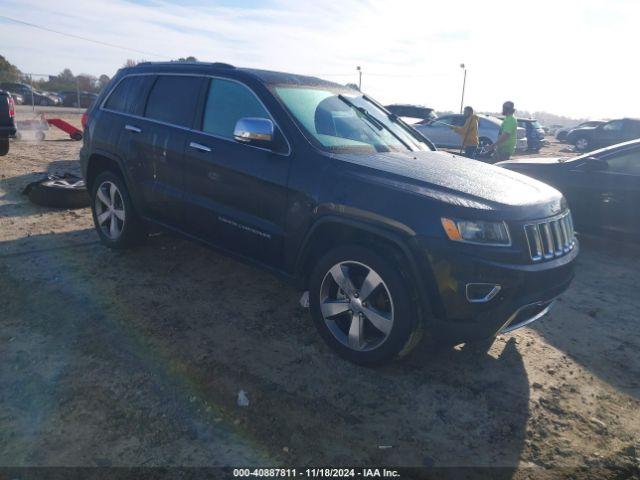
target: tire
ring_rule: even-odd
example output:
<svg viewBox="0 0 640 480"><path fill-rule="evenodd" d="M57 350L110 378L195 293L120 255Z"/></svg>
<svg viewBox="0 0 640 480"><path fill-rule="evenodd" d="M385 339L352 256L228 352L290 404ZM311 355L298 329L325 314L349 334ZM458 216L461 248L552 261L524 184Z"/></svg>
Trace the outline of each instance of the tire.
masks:
<svg viewBox="0 0 640 480"><path fill-rule="evenodd" d="M70 138L76 141L78 141L82 140L83 136L82 133L77 132L73 132L75 133L70 134Z"/></svg>
<svg viewBox="0 0 640 480"><path fill-rule="evenodd" d="M577 151L584 152L589 151L591 144L590 140L586 137L582 136L575 139L574 144L575 147Z"/></svg>
<svg viewBox="0 0 640 480"><path fill-rule="evenodd" d="M338 247L325 254L316 264L310 277L309 288L310 309L315 326L325 342L342 357L356 364L371 366L387 363L399 356L407 354L415 345L421 331L419 318L411 294L411 286L402 275L398 266L367 247L354 245ZM366 283L374 288L366 287L364 277L372 281Z"/></svg>
<svg viewBox="0 0 640 480"><path fill-rule="evenodd" d="M91 195L91 203L94 225L103 244L114 249L124 249L141 243L147 236L143 223L135 211L125 183L119 174L109 171L104 171L98 175L93 184Z"/></svg>
<svg viewBox="0 0 640 480"><path fill-rule="evenodd" d="M8 154L10 146L8 138L3 138L1 139L0 140L0 156L4 156Z"/></svg>
<svg viewBox="0 0 640 480"><path fill-rule="evenodd" d="M43 141L45 138L45 133L41 131L37 131L36 130L35 135L36 140L41 141Z"/></svg>
<svg viewBox="0 0 640 480"><path fill-rule="evenodd" d="M489 138L485 137L480 137L478 147L477 154L477 158L488 158L492 155L484 150L484 148L491 145L494 143Z"/></svg>
<svg viewBox="0 0 640 480"><path fill-rule="evenodd" d="M59 179L49 179L28 185L28 196L30 201L38 205L49 207L71 209L84 208L89 206L90 200L83 180L75 180Z"/></svg>

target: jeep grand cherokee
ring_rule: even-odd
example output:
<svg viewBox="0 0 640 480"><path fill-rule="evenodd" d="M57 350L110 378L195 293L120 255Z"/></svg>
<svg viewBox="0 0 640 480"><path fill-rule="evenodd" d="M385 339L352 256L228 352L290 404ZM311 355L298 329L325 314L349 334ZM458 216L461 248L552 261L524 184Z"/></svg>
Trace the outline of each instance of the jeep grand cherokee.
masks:
<svg viewBox="0 0 640 480"><path fill-rule="evenodd" d="M492 340L497 333L510 331L545 315L554 299L569 286L578 247L566 201L557 190L538 181L507 170L438 151L426 139L366 95L340 85L304 76L240 68L218 63L146 63L120 70L87 113L81 168L91 195L95 227L102 242L112 248L125 248L145 238L148 224L162 226L278 273L306 291L313 320L322 338L344 358L362 364L382 363L409 352L423 334L441 344Z"/></svg>

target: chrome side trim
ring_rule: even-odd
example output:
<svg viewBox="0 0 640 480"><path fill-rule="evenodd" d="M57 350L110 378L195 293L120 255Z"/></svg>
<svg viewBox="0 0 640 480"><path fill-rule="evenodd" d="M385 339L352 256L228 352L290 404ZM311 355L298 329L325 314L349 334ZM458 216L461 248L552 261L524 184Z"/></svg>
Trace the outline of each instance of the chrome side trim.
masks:
<svg viewBox="0 0 640 480"><path fill-rule="evenodd" d="M126 124L124 128L129 131L136 133L141 133L142 131L140 128L132 125Z"/></svg>
<svg viewBox="0 0 640 480"><path fill-rule="evenodd" d="M521 307L514 312L500 329L497 334L503 334L512 332L529 324L539 319L547 314L551 309L555 302L553 299L544 309L535 315L516 324L510 324L517 316L521 311L532 306L544 304L548 302L537 302L530 304L525 305Z"/></svg>

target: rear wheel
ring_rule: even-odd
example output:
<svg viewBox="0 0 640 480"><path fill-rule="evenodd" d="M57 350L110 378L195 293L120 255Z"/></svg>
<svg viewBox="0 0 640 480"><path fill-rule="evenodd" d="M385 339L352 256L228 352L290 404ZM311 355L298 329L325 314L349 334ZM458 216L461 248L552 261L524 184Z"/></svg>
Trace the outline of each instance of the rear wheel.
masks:
<svg viewBox="0 0 640 480"><path fill-rule="evenodd" d="M139 243L146 237L144 226L134 209L125 184L120 176L110 171L105 171L98 175L93 184L92 197L92 209L94 224L102 242L111 248L118 249L126 248Z"/></svg>
<svg viewBox="0 0 640 480"><path fill-rule="evenodd" d="M0 139L0 156L4 156L8 154L9 150L9 139L7 138L4 138Z"/></svg>
<svg viewBox="0 0 640 480"><path fill-rule="evenodd" d="M365 365L382 364L409 352L416 342L412 341L418 333L419 321L410 295L411 289L395 264L391 263L374 251L362 246L346 246L333 249L320 259L311 275L309 292L311 312L317 329L326 342L341 356L352 362Z"/></svg>
<svg viewBox="0 0 640 480"><path fill-rule="evenodd" d="M577 150L583 152L588 151L590 147L590 142L588 138L586 137L581 137L577 138L574 144Z"/></svg>

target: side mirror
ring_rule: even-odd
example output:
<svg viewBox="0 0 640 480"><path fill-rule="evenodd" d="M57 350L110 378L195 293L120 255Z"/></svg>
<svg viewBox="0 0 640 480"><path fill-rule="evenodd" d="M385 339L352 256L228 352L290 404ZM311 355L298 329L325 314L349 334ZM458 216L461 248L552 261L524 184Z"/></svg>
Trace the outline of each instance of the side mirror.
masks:
<svg viewBox="0 0 640 480"><path fill-rule="evenodd" d="M582 166L583 170L589 172L602 171L608 169L608 161L594 157L587 157L584 162Z"/></svg>
<svg viewBox="0 0 640 480"><path fill-rule="evenodd" d="M271 119L246 117L238 120L234 130L234 139L239 142L251 145L266 147L272 146L274 139L274 125Z"/></svg>

